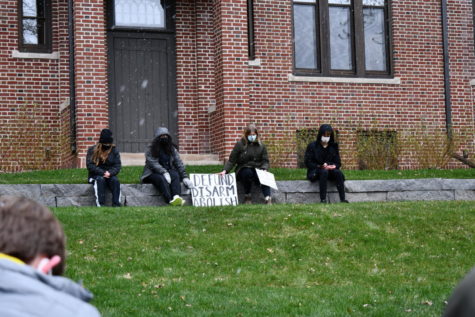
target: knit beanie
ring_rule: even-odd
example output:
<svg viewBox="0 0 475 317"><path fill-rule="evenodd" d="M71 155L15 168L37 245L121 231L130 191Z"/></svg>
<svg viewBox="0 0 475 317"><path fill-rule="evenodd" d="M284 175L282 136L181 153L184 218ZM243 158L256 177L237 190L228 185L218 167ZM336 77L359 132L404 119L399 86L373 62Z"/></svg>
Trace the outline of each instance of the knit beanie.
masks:
<svg viewBox="0 0 475 317"><path fill-rule="evenodd" d="M101 132L99 140L99 143L106 144L108 144L113 143L112 132L111 130L107 129L103 129Z"/></svg>

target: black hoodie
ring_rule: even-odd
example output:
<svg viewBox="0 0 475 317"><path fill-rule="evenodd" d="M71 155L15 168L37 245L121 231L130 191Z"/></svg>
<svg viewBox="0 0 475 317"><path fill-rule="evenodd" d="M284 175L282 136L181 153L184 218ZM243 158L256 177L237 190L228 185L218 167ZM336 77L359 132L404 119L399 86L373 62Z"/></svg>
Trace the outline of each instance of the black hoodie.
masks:
<svg viewBox="0 0 475 317"><path fill-rule="evenodd" d="M334 131L330 125L324 124L319 129L316 141L309 144L306 150L305 155L305 164L307 168L307 178L314 179L318 169L323 168L323 164L325 163L328 165L335 165L338 170L341 166L341 163L338 144L335 142L334 135ZM330 141L325 149L321 144L321 138L325 131L331 131Z"/></svg>

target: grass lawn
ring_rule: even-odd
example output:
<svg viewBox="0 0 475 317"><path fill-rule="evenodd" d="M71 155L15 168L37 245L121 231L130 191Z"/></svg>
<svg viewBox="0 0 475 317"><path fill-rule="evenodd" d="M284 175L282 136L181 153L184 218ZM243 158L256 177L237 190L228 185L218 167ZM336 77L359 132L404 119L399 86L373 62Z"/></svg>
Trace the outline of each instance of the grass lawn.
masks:
<svg viewBox="0 0 475 317"><path fill-rule="evenodd" d="M53 210L64 225L68 240L69 253L67 275L76 280L82 279L84 283L96 296L94 303L104 316L155 316L164 315L189 316L440 316L447 298L455 285L475 263L474 235L475 229L475 207L473 202L450 201L442 202L357 203L352 204L247 206L203 208L190 207L58 208Z"/></svg>
<svg viewBox="0 0 475 317"><path fill-rule="evenodd" d="M387 179L437 178L459 178L464 179L475 178L475 169L449 169L443 170L427 169L425 170L378 170L374 171L370 170L344 170L345 175L347 180ZM8 173L0 173L0 184L75 184L86 183L87 177L87 173L86 169L60 169L62 170L44 171L40 171L6 174ZM306 179L306 169L272 168L270 171L275 174L277 180L302 180ZM139 183L139 178L143 171L143 167L137 166L127 166L122 168L119 177L121 183L128 184ZM187 173L216 173L222 171L222 165L215 166L187 166Z"/></svg>

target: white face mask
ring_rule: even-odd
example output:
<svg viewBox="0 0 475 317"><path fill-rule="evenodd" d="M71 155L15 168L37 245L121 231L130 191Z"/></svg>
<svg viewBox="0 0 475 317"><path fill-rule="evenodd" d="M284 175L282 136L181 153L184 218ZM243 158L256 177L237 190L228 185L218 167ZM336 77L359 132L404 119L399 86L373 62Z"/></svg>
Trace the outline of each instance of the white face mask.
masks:
<svg viewBox="0 0 475 317"><path fill-rule="evenodd" d="M248 135L248 137L247 137L249 142L255 142L257 137L257 135Z"/></svg>
<svg viewBox="0 0 475 317"><path fill-rule="evenodd" d="M330 141L330 137L326 137L322 136L321 139L322 142L327 143Z"/></svg>

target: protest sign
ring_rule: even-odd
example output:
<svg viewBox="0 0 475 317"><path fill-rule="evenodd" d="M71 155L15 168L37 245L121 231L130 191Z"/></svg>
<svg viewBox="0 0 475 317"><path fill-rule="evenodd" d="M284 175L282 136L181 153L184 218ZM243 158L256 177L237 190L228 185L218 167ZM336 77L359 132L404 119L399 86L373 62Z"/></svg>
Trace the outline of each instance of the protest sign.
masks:
<svg viewBox="0 0 475 317"><path fill-rule="evenodd" d="M192 201L193 206L214 206L237 205L238 201L236 179L235 173L222 175L216 174L190 174L190 178L194 185L191 189Z"/></svg>
<svg viewBox="0 0 475 317"><path fill-rule="evenodd" d="M275 179L274 174L271 173L264 170L258 169L256 169L257 174L259 179L259 182L264 185L266 185L277 190L278 190L278 188Z"/></svg>

